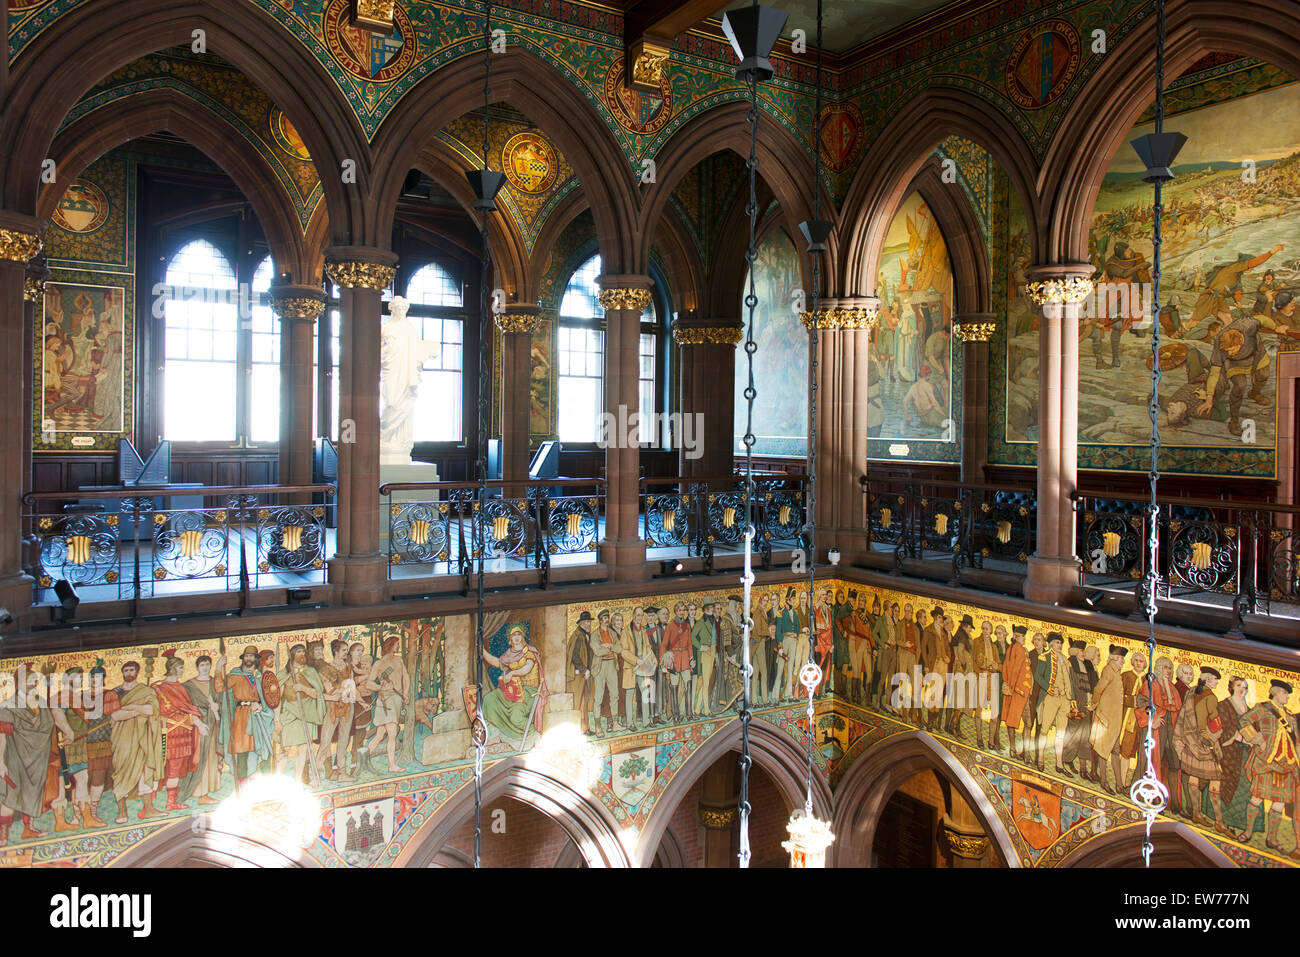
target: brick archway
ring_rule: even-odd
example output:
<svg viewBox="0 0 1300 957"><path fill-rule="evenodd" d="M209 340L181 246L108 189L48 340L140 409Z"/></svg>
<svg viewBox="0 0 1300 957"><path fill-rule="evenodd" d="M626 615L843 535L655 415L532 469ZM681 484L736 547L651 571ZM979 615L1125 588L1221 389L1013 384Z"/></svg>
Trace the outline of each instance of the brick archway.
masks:
<svg viewBox="0 0 1300 957"><path fill-rule="evenodd" d="M547 815L567 833L588 867L630 867L632 861L620 838L618 825L602 806L562 781L525 767L522 757L511 757L484 771L481 797L485 806L499 797L509 797L529 805ZM474 800L472 783L462 787L424 823L395 860L394 867L422 867L435 866L448 841L468 816L473 814Z"/></svg>
<svg viewBox="0 0 1300 957"><path fill-rule="evenodd" d="M658 799L640 835L634 857L635 867L649 867L653 863L669 823L678 805L695 783L721 758L737 750L740 742L740 722L737 718L714 733L677 771ZM763 768L791 807L802 807L805 799L807 752L785 733L759 718L750 724L750 750L754 766ZM815 769L813 781L813 812L823 819L830 818L832 803L830 788L819 769Z"/></svg>
<svg viewBox="0 0 1300 957"><path fill-rule="evenodd" d="M836 839L831 850L832 859L837 867L867 867L870 863L875 833L889 799L911 776L930 769L960 794L980 820L1003 866L1020 867L1020 859L1012 840L985 794L964 767L930 735L918 730L891 737L871 749L854 763L836 789L833 829Z"/></svg>

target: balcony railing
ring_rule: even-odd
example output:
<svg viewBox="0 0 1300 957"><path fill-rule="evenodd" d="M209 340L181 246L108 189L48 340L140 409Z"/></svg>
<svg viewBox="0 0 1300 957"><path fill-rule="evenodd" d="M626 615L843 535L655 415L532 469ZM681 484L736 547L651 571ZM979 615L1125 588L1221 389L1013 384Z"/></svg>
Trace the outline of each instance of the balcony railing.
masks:
<svg viewBox="0 0 1300 957"><path fill-rule="evenodd" d="M548 584L550 568L557 559L578 563L594 562L602 525L605 493L604 479L548 479L544 485L495 480L485 483L486 495L480 502L478 482L386 483L378 489L386 507L385 543L390 579L461 575L466 589L476 560L485 552L485 570L493 572L536 568L541 586Z"/></svg>
<svg viewBox="0 0 1300 957"><path fill-rule="evenodd" d="M1155 578L1157 599L1230 609L1233 633L1240 633L1244 614L1300 616L1300 507L1260 503L1240 504L1214 499L1178 498L1160 502L1157 517L1157 560ZM1036 546L1036 496L1033 490L936 480L913 483L861 480L866 503L867 552L888 556L894 571L925 572L923 565L943 570L952 581L962 580L971 569L1021 575ZM1144 497L1080 491L1073 496L1076 512L1076 553L1080 561L1080 584L1088 591L1131 596L1134 611L1140 610L1142 581L1147 572L1148 502Z"/></svg>
<svg viewBox="0 0 1300 957"><path fill-rule="evenodd" d="M332 484L289 486L173 486L28 493L24 498L29 531L27 567L35 582L35 603L43 601L60 579L76 587L82 600L139 600L183 591L240 590L276 585L324 582L332 545L326 519L335 490Z"/></svg>
<svg viewBox="0 0 1300 957"><path fill-rule="evenodd" d="M640 533L649 553L664 556L691 556L701 558L706 571L711 571L715 555L720 552L740 552L744 546L744 478L736 475L709 477L659 477L641 479ZM770 566L774 549L804 548L806 513L806 475L765 474L754 478L757 509L757 532L755 544L764 567Z"/></svg>

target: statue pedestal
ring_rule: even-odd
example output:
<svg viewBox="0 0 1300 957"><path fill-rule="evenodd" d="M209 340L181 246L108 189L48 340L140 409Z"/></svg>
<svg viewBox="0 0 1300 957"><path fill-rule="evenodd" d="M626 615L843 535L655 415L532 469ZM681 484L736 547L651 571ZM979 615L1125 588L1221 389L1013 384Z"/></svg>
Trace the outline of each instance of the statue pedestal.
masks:
<svg viewBox="0 0 1300 957"><path fill-rule="evenodd" d="M434 482L439 481L437 466L431 463L409 462L404 464L381 464L379 469L380 485L391 483ZM396 490L389 496L381 496L380 552L386 556L388 552L389 504L396 505L407 502L419 502L438 501L440 492L435 489Z"/></svg>

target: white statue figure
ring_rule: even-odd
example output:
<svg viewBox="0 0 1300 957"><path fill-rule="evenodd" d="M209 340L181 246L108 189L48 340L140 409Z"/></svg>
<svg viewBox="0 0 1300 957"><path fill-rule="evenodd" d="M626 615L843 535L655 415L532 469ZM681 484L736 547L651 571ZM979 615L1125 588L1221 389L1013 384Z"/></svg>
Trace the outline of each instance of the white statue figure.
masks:
<svg viewBox="0 0 1300 957"><path fill-rule="evenodd" d="M421 372L426 361L439 355L440 349L438 341L423 341L417 322L407 318L409 302L399 295L389 302L389 317L382 323L381 368L382 409L381 414L380 465L411 465L414 413L421 380Z"/></svg>

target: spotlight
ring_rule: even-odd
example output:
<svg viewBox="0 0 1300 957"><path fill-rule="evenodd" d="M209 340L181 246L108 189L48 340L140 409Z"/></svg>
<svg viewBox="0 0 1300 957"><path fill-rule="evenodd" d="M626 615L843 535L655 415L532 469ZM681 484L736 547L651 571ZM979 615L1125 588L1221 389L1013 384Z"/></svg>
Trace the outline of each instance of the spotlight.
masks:
<svg viewBox="0 0 1300 957"><path fill-rule="evenodd" d="M832 566L838 565L841 555L840 551L834 547L830 547L827 552L827 559Z"/></svg>
<svg viewBox="0 0 1300 957"><path fill-rule="evenodd" d="M1102 590L1094 590L1086 593L1085 602L1088 606L1095 609L1099 607L1105 594Z"/></svg>
<svg viewBox="0 0 1300 957"><path fill-rule="evenodd" d="M287 598L287 604L290 606L297 606L311 598L311 590L307 588L290 588L286 590Z"/></svg>
<svg viewBox="0 0 1300 957"><path fill-rule="evenodd" d="M53 590L60 603L59 607L54 609L54 621L61 623L71 621L74 617L80 600L71 584L66 580L61 579L55 582Z"/></svg>
<svg viewBox="0 0 1300 957"><path fill-rule="evenodd" d="M0 607L0 625L8 625L13 623L14 619L12 613L6 608Z"/></svg>
<svg viewBox="0 0 1300 957"><path fill-rule="evenodd" d="M683 572L684 568L684 563L678 559L665 559L661 561L661 574L667 576L679 574Z"/></svg>

